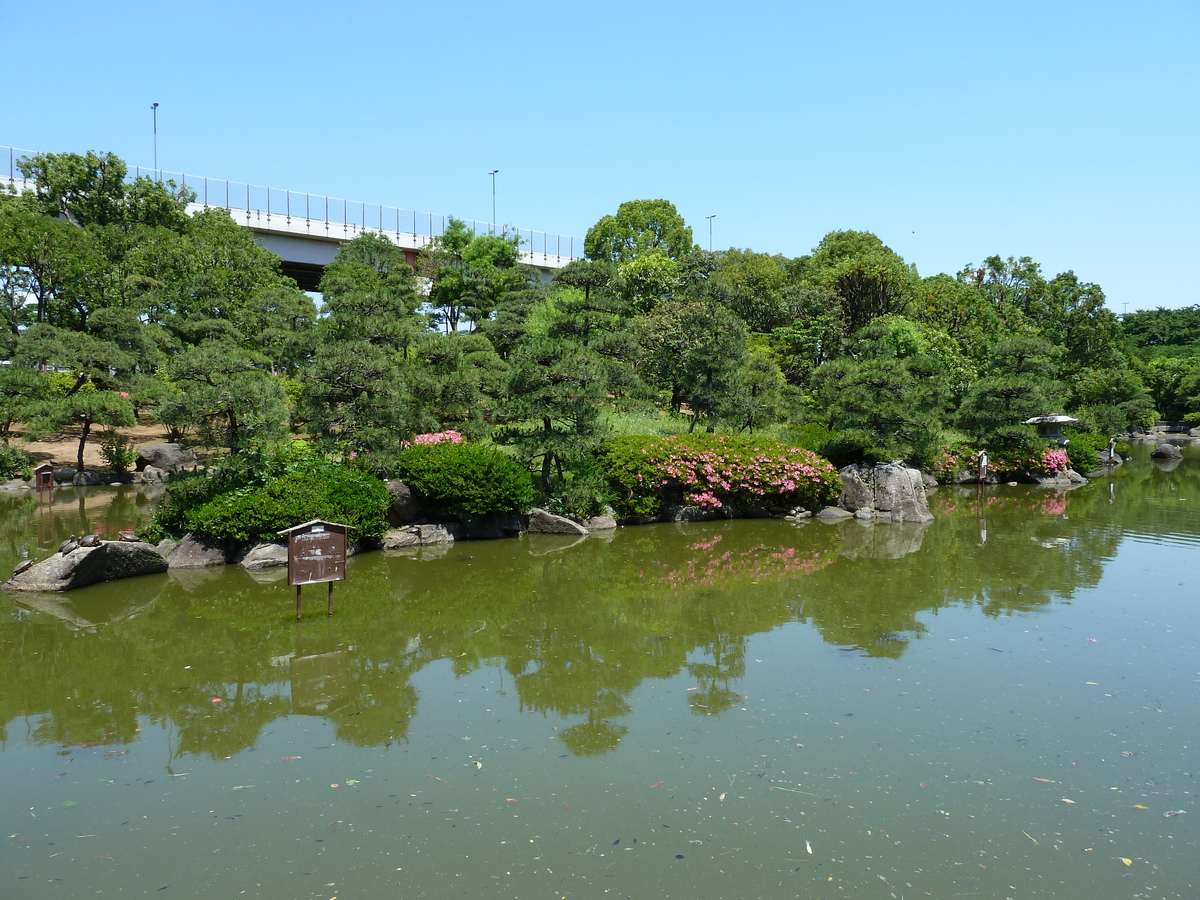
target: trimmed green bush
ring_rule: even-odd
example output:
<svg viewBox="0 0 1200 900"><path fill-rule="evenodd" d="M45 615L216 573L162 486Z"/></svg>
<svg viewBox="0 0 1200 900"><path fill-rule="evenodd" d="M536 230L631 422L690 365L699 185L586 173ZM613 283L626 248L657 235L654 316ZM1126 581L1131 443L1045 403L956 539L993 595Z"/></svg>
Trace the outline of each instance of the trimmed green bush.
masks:
<svg viewBox="0 0 1200 900"><path fill-rule="evenodd" d="M612 482L618 493L616 507L621 516L656 516L665 505L690 505L712 510L731 503L751 508L801 506L811 509L831 503L842 489L839 475L830 463L810 451L768 438L705 434L661 437L630 436L617 439L607 446L606 459Z"/></svg>
<svg viewBox="0 0 1200 900"><path fill-rule="evenodd" d="M1071 468L1080 473L1085 473L1096 469L1099 465L1098 451L1107 449L1108 439L1099 434L1083 433L1072 433L1066 449Z"/></svg>
<svg viewBox="0 0 1200 900"><path fill-rule="evenodd" d="M210 472L173 476L169 482L167 494L159 504L153 522L139 530L139 536L152 541L197 530L217 537L242 541L275 539L277 532L312 519L323 519L353 526L352 540L379 538L386 529L385 514L393 499L382 482L367 472L317 456L306 443L294 441L286 445L256 450L242 456L228 458Z"/></svg>
<svg viewBox="0 0 1200 900"><path fill-rule="evenodd" d="M459 517L522 510L532 505L536 495L530 475L526 469L499 448L485 444L443 442L434 444L414 445L397 454L396 474L425 501L450 516Z"/></svg>

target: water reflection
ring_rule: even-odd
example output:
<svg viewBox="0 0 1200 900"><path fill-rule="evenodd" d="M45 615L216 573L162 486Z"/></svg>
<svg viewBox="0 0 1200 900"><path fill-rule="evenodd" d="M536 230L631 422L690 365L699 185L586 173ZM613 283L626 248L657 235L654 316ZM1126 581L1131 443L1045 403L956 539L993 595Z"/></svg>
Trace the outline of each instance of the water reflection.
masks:
<svg viewBox="0 0 1200 900"><path fill-rule="evenodd" d="M187 571L7 602L0 624L1 723L33 720L32 743L71 747L118 746L136 741L139 717L173 727L173 754L223 758L253 746L269 723L285 716L318 716L334 724L339 742L385 748L404 741L421 700L412 678L433 663L447 662L456 676L491 666L511 680L523 711L564 717L570 722L557 736L568 754L608 753L629 735L630 698L639 685L687 672L694 685L680 701L696 716L717 717L740 704L748 638L791 622L807 622L826 643L850 654L897 659L926 632L922 620L949 606L971 606L988 616L1030 615L1095 583L1125 537L1197 543L1200 526L1190 506L1200 493L1194 464L1170 470L1136 464L1118 470L1112 481L1067 494L1018 488L941 490L934 495L935 523L918 525L792 525L776 521L650 526L569 545L540 539L445 546L439 557L369 554L353 558L334 619L312 616L297 625L289 620L290 594L282 580L263 582L238 569ZM66 490L43 506L32 496L3 498L0 532L10 566L23 555L45 555L69 534L91 529L126 530L147 513L151 499L142 489Z"/></svg>

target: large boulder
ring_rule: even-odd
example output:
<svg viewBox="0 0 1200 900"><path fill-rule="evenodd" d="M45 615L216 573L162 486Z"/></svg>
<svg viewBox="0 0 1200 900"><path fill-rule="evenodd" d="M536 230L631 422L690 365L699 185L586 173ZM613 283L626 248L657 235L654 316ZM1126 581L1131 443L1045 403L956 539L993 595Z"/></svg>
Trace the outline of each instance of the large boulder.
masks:
<svg viewBox="0 0 1200 900"><path fill-rule="evenodd" d="M1162 443L1150 453L1150 457L1154 459L1181 459L1183 454L1179 447L1170 443Z"/></svg>
<svg viewBox="0 0 1200 900"><path fill-rule="evenodd" d="M416 521L421 515L420 505L410 487L402 480L396 479L387 482L386 487L393 497L393 501L386 513L387 522L394 526L407 526Z"/></svg>
<svg viewBox="0 0 1200 900"><path fill-rule="evenodd" d="M237 552L234 562L244 569L253 570L284 566L288 565L288 547L286 541L264 541L245 545Z"/></svg>
<svg viewBox="0 0 1200 900"><path fill-rule="evenodd" d="M588 529L582 525L564 517L555 515L543 509L536 508L530 511L529 519L528 532L538 534L581 535L588 535Z"/></svg>
<svg viewBox="0 0 1200 900"><path fill-rule="evenodd" d="M149 466L166 471L195 466L198 462L196 455L190 450L184 449L178 443L153 442L140 445L137 449L137 456L135 464L136 470L140 472Z"/></svg>
<svg viewBox="0 0 1200 900"><path fill-rule="evenodd" d="M215 538L189 531L178 543L167 558L170 569L202 568L225 565L231 562L239 548L234 542Z"/></svg>
<svg viewBox="0 0 1200 900"><path fill-rule="evenodd" d="M920 471L905 466L902 462L894 461L868 466L850 465L840 471L844 487L839 505L848 511L856 513L861 509L871 509L873 519L897 522L932 522L933 517L929 510L924 483Z"/></svg>
<svg viewBox="0 0 1200 900"><path fill-rule="evenodd" d="M22 592L60 592L99 582L109 581L141 575L161 573L167 571L167 562L152 545L144 542L106 541L94 547L79 547L65 554L58 553L14 576L2 586L4 590Z"/></svg>
<svg viewBox="0 0 1200 900"><path fill-rule="evenodd" d="M97 486L105 483L104 478L98 473L91 471L79 471L72 477L72 484L75 486Z"/></svg>

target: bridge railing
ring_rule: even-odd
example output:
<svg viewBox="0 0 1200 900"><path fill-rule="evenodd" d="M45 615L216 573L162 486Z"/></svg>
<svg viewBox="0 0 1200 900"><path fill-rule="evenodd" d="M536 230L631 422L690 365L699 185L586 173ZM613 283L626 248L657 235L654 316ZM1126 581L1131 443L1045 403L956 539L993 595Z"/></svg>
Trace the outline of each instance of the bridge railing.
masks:
<svg viewBox="0 0 1200 900"><path fill-rule="evenodd" d="M452 217L370 203L169 171L131 167L129 173L133 178L146 177L159 181L171 180L196 192L196 205L205 208L217 207L245 214L248 225L292 231L303 225L311 234L313 225L322 229L329 238L348 239L367 232L408 237L403 243L421 248L443 234ZM575 237L470 220L462 220L476 233L509 233L520 237L522 253L535 259L557 258L560 263L582 257L584 243ZM16 162L36 152L6 147L8 158L8 184L18 188L25 183Z"/></svg>

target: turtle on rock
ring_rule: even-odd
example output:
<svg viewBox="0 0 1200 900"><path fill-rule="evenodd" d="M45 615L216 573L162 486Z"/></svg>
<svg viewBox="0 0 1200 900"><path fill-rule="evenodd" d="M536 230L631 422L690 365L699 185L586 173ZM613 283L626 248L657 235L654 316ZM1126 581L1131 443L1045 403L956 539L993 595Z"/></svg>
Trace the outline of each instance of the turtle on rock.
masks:
<svg viewBox="0 0 1200 900"><path fill-rule="evenodd" d="M89 548L99 546L101 543L101 538L99 534L91 533L80 538L78 543L79 547Z"/></svg>
<svg viewBox="0 0 1200 900"><path fill-rule="evenodd" d="M26 559L17 565L13 573L14 576L30 569L36 562L32 559Z"/></svg>
<svg viewBox="0 0 1200 900"><path fill-rule="evenodd" d="M69 539L63 542L58 549L58 552L65 556L72 552L80 546L77 536L72 535Z"/></svg>

